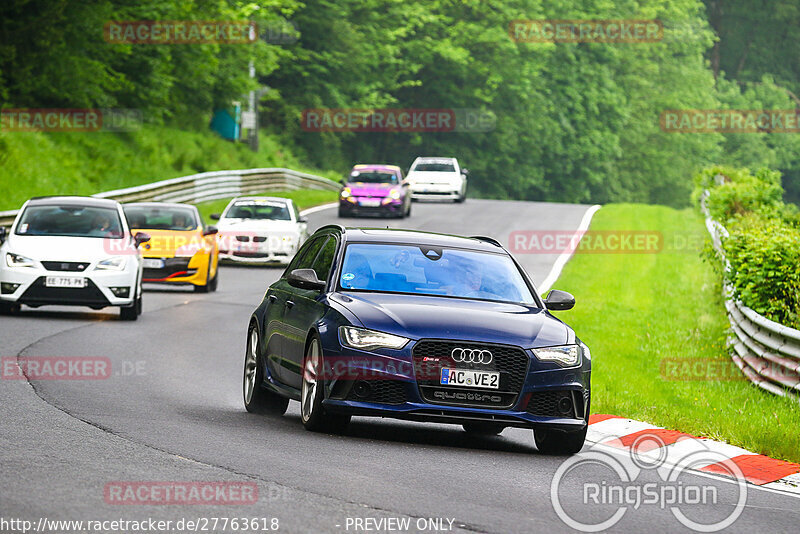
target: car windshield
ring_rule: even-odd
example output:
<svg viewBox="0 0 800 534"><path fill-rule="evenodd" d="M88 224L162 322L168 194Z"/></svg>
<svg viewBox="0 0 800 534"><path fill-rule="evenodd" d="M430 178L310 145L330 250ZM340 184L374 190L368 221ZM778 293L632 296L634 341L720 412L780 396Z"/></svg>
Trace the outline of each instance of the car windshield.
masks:
<svg viewBox="0 0 800 534"><path fill-rule="evenodd" d="M181 231L194 230L199 226L193 209L186 207L173 207L169 206L165 207L155 206L123 206L129 225L133 229L151 229Z"/></svg>
<svg viewBox="0 0 800 534"><path fill-rule="evenodd" d="M288 206L284 203L256 202L251 201L237 202L226 211L224 218L254 219L263 220L272 220L291 221L291 214Z"/></svg>
<svg viewBox="0 0 800 534"><path fill-rule="evenodd" d="M415 171L434 172L455 172L455 168L452 163L434 162L428 162L424 163L420 163L415 166L413 170Z"/></svg>
<svg viewBox="0 0 800 534"><path fill-rule="evenodd" d="M26 208L15 230L16 235L35 236L59 236L82 237L122 238L123 234L120 218L117 210L112 208L92 207L76 205L34 205Z"/></svg>
<svg viewBox="0 0 800 534"><path fill-rule="evenodd" d="M398 184L398 177L393 173L388 172L368 171L365 172L361 171L353 171L350 176L349 181L352 182L368 183L373 184Z"/></svg>
<svg viewBox="0 0 800 534"><path fill-rule="evenodd" d="M531 292L517 267L509 256L503 254L487 253L469 250L429 246L368 243L354 243L347 246L339 283L342 290L407 293L531 304L535 303Z"/></svg>

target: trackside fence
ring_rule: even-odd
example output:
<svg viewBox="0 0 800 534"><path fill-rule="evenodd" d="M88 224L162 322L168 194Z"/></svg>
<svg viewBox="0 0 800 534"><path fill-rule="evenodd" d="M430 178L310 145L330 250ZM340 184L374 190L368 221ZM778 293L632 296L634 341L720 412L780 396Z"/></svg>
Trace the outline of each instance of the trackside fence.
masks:
<svg viewBox="0 0 800 534"><path fill-rule="evenodd" d="M750 382L771 393L800 400L800 331L770 320L729 296L733 294L731 286L726 285L725 290L727 313L731 327L731 333L728 340L733 361ZM725 264L726 271L731 268L725 256L723 242L728 235L727 231L719 222L712 219L706 205L709 192L705 191L701 200L701 207L714 249Z"/></svg>
<svg viewBox="0 0 800 534"><path fill-rule="evenodd" d="M184 202L195 203L273 190L316 189L338 191L341 187L339 183L323 177L283 168L261 168L257 169L235 170L208 172L165 180L139 186L95 194L93 197L113 199L123 203L129 202L150 201ZM17 214L17 210L0 212L0 226L10 227Z"/></svg>

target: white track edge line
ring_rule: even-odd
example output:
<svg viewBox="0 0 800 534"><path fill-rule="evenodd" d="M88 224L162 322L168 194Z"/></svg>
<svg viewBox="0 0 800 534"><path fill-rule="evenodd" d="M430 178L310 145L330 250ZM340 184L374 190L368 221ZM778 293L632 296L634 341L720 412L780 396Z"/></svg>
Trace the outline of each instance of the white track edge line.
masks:
<svg viewBox="0 0 800 534"><path fill-rule="evenodd" d="M560 275L564 267L575 251L566 250L555 261L550 271L542 283L538 288L540 294L547 292L556 281ZM582 218L578 227L573 236L580 239L587 230L595 213L603 206L599 205L593 205L587 209Z"/></svg>
<svg viewBox="0 0 800 534"><path fill-rule="evenodd" d="M303 216L307 215L328 209L330 209L338 206L340 204L337 202L333 203L330 203L312 207L300 211L300 215Z"/></svg>

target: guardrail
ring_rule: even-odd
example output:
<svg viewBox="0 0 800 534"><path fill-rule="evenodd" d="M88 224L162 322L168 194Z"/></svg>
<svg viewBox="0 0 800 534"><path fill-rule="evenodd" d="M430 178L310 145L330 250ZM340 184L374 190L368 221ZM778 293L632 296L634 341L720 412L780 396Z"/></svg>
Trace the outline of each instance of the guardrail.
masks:
<svg viewBox="0 0 800 534"><path fill-rule="evenodd" d="M729 337L729 345L732 349L731 358L750 382L773 394L800 399L800 330L794 329L770 320L732 298L732 289L727 283L724 289L726 297L726 307L732 333ZM728 235L727 229L712 218L705 203L710 192L704 191L701 200L701 209L715 249L724 263L726 271L730 269L721 244Z"/></svg>
<svg viewBox="0 0 800 534"><path fill-rule="evenodd" d="M155 201L182 202L194 203L274 190L319 189L339 191L340 184L326 178L283 168L261 168L257 169L235 170L208 172L170 179L134 187L95 194L94 197L114 199L120 202ZM0 212L0 226L10 226L17 214L17 210Z"/></svg>

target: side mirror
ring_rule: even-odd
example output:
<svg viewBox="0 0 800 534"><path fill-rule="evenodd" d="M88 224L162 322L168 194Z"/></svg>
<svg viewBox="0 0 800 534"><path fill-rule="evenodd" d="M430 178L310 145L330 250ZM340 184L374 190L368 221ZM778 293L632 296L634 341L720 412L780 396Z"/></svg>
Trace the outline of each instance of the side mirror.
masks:
<svg viewBox="0 0 800 534"><path fill-rule="evenodd" d="M470 172L468 169L464 168L465 169L461 169L461 174L465 176L469 176Z"/></svg>
<svg viewBox="0 0 800 534"><path fill-rule="evenodd" d="M561 311L572 309L575 305L575 300L574 296L567 292L559 290L551 290L545 300L545 305L548 310Z"/></svg>
<svg viewBox="0 0 800 534"><path fill-rule="evenodd" d="M4 242L7 236L8 232L8 230L4 227L0 227L0 243Z"/></svg>
<svg viewBox="0 0 800 534"><path fill-rule="evenodd" d="M326 282L319 280L314 269L295 269L287 276L287 282L293 287L311 290L322 290L326 287Z"/></svg>
<svg viewBox="0 0 800 534"><path fill-rule="evenodd" d="M214 220L219 220L221 216L221 214L217 213L212 213L210 216L211 219Z"/></svg>
<svg viewBox="0 0 800 534"><path fill-rule="evenodd" d="M299 217L298 222L302 223L306 223L308 222L308 218L304 216L300 216L302 217Z"/></svg>
<svg viewBox="0 0 800 534"><path fill-rule="evenodd" d="M208 236L217 234L218 233L218 229L216 226L210 225L204 230L203 234L204 236Z"/></svg>
<svg viewBox="0 0 800 534"><path fill-rule="evenodd" d="M150 235L143 232L137 232L133 237L136 247L138 247L142 244L147 242L151 240L151 236Z"/></svg>

